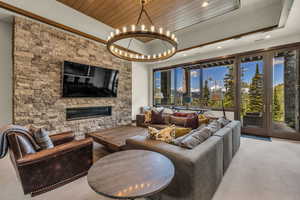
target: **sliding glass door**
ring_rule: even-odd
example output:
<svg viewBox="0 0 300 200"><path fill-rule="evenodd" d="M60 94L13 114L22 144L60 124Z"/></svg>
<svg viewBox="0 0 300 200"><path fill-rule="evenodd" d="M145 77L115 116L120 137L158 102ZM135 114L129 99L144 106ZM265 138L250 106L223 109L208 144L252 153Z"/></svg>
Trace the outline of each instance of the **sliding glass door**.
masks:
<svg viewBox="0 0 300 200"><path fill-rule="evenodd" d="M272 136L286 138L300 138L299 129L299 65L299 50L285 50L273 52L272 57L272 66L270 72L272 74L271 78L270 93L270 126L270 133Z"/></svg>
<svg viewBox="0 0 300 200"><path fill-rule="evenodd" d="M242 125L242 129L244 133L265 136L270 136L291 139L300 139L299 110L300 110L299 79L299 50L292 49L292 50L271 51L256 55L250 55L239 58L239 115Z"/></svg>
<svg viewBox="0 0 300 200"><path fill-rule="evenodd" d="M239 109L241 124L242 122L243 131L247 133L251 133L257 135L262 135L266 136L268 135L266 119L266 101L267 103L266 94L266 68L266 60L264 55L253 55L240 58L239 72L240 76L240 111Z"/></svg>

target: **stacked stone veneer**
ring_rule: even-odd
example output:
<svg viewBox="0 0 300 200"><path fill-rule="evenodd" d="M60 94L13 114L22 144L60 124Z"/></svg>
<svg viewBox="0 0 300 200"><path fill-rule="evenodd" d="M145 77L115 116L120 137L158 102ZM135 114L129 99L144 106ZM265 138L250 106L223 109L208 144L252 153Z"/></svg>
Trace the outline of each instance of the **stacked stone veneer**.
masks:
<svg viewBox="0 0 300 200"><path fill-rule="evenodd" d="M105 46L99 43L62 31L50 26L32 21L24 18L16 17L14 27L13 54L14 64L13 68L14 82L14 111L13 115L15 124L24 125L32 124L46 127L51 133L63 131L72 130L78 135L84 133L101 129L108 128L131 123L131 108L132 104L131 85L131 63L123 61L110 55ZM64 60L119 70L119 75L118 98L62 98L62 65ZM88 107L90 106L112 106L112 116L72 121L66 121L66 108L79 107Z"/></svg>

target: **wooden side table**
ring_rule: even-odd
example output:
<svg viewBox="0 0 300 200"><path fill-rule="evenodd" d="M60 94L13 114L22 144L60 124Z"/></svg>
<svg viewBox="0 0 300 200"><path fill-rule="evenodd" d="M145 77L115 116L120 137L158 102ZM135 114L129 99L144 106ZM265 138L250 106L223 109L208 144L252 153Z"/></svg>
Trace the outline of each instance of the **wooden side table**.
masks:
<svg viewBox="0 0 300 200"><path fill-rule="evenodd" d="M156 152L141 150L128 150L111 154L102 158L93 165L89 171L87 177L88 183L93 190L97 193L104 196L115 199L129 199L133 200L137 198L149 197L150 196L158 193L167 187L173 179L175 170L172 162L166 157Z"/></svg>

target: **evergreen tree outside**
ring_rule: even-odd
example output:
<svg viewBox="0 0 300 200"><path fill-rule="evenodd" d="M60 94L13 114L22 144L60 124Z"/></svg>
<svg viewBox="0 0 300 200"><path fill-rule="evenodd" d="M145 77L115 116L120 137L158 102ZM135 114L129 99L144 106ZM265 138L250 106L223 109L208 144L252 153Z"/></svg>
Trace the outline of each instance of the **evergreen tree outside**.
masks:
<svg viewBox="0 0 300 200"><path fill-rule="evenodd" d="M280 105L278 96L278 92L276 87L274 87L273 94L273 103L272 108L273 120L278 121L280 121L281 116L280 115Z"/></svg>
<svg viewBox="0 0 300 200"><path fill-rule="evenodd" d="M205 80L204 89L203 87L203 92L204 106L208 106L209 101L210 97L210 92L208 86L208 80Z"/></svg>
<svg viewBox="0 0 300 200"><path fill-rule="evenodd" d="M263 110L263 85L262 74L259 73L259 66L260 65L256 64L256 71L254 76L250 85L249 94L249 111L252 112L262 112Z"/></svg>
<svg viewBox="0 0 300 200"><path fill-rule="evenodd" d="M224 95L224 107L233 107L234 105L234 81L233 72L233 68L232 66L228 66L229 71L228 72L225 76L224 79L225 94Z"/></svg>
<svg viewBox="0 0 300 200"><path fill-rule="evenodd" d="M273 92L272 113L272 117L274 121L279 121L283 122L284 120L284 84L279 84L275 86L274 87Z"/></svg>

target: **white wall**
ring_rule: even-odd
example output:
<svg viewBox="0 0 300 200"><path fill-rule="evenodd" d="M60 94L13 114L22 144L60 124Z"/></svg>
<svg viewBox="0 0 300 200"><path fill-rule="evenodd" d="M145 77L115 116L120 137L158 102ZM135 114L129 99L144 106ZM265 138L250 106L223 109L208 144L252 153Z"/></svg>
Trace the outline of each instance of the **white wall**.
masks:
<svg viewBox="0 0 300 200"><path fill-rule="evenodd" d="M12 123L12 25L9 23L0 21L0 76L0 126L2 126L9 123Z"/></svg>
<svg viewBox="0 0 300 200"><path fill-rule="evenodd" d="M147 65L142 63L133 62L132 65L132 119L135 120L136 114L140 114L140 107L149 105L149 87L148 89L149 81L149 70Z"/></svg>
<svg viewBox="0 0 300 200"><path fill-rule="evenodd" d="M16 7L20 8L38 15L73 28L100 38L106 40L110 32L114 30L113 28L90 17L55 0L3 0L3 2L7 3ZM130 49L146 53L146 49L143 43L137 40L133 40ZM123 40L116 44L118 44L122 46L127 48L128 40ZM0 9L0 13L12 14L17 15L7 11L3 9Z"/></svg>

